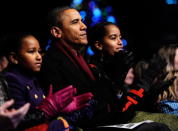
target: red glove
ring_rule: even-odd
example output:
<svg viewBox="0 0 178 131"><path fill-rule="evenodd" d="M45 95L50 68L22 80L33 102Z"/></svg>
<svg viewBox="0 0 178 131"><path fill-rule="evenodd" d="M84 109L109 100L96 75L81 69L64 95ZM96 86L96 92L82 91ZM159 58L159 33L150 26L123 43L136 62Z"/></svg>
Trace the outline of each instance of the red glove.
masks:
<svg viewBox="0 0 178 131"><path fill-rule="evenodd" d="M90 93L86 93L75 97L76 91L77 93L76 88L75 88L71 85L53 94L52 93L52 86L50 86L50 89L49 94L45 100L44 98L44 100L37 108L45 112L47 118L50 118L55 116L59 114L60 113L69 113L80 109L88 105L88 103L87 102L94 96Z"/></svg>
<svg viewBox="0 0 178 131"><path fill-rule="evenodd" d="M86 106L90 106L89 105L87 102L93 97L92 93L88 92L89 93L86 93L73 97L73 99L71 103L69 104L63 109L62 110L63 113L69 113L74 111L79 110L84 107Z"/></svg>
<svg viewBox="0 0 178 131"><path fill-rule="evenodd" d="M48 95L37 108L38 109L43 110L41 111L45 112L46 117L49 118L53 117L64 109L68 104L72 102L73 98L76 93L76 88L75 88L71 85L65 88L60 90L57 92L53 94L52 93L52 85L50 85L50 90Z"/></svg>

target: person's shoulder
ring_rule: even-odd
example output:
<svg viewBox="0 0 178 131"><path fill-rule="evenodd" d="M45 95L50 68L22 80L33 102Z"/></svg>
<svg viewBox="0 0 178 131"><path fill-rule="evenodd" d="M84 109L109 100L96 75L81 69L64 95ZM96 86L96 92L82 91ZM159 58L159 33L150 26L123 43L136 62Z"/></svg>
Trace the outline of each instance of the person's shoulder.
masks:
<svg viewBox="0 0 178 131"><path fill-rule="evenodd" d="M4 72L4 76L6 79L11 78L18 78L19 76L20 75L14 72L6 71L8 72Z"/></svg>
<svg viewBox="0 0 178 131"><path fill-rule="evenodd" d="M99 58L98 58L94 56L92 57L91 58L89 62L89 67L92 69L97 69L98 70L103 68L103 65Z"/></svg>
<svg viewBox="0 0 178 131"><path fill-rule="evenodd" d="M43 57L43 60L44 62L49 61L54 61L63 59L65 57L63 53L64 52L62 52L54 46L51 46L45 53Z"/></svg>
<svg viewBox="0 0 178 131"><path fill-rule="evenodd" d="M27 81L27 79L24 74L20 73L20 71L13 69L15 70L12 70L4 72L3 76L4 74L4 77L8 83L8 84L12 82L13 83L19 83L20 84L21 83L22 84Z"/></svg>

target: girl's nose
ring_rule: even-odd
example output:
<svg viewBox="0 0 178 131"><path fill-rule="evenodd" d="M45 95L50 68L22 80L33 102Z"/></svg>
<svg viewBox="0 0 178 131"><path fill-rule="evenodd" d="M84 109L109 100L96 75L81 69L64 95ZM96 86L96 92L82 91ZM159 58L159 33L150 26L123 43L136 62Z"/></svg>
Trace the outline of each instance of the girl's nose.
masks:
<svg viewBox="0 0 178 131"><path fill-rule="evenodd" d="M37 51L37 55L36 58L41 60L42 58L41 54L38 52Z"/></svg>
<svg viewBox="0 0 178 131"><path fill-rule="evenodd" d="M121 39L119 37L118 41L118 45L122 46L123 48L123 43Z"/></svg>

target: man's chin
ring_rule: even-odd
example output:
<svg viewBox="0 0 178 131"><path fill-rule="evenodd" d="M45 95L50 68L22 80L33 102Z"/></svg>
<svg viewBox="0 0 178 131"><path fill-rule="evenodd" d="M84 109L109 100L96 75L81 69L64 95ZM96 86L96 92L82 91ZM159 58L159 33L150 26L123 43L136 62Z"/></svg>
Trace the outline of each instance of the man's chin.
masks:
<svg viewBox="0 0 178 131"><path fill-rule="evenodd" d="M88 43L88 41L84 41L80 42L80 45L87 45Z"/></svg>

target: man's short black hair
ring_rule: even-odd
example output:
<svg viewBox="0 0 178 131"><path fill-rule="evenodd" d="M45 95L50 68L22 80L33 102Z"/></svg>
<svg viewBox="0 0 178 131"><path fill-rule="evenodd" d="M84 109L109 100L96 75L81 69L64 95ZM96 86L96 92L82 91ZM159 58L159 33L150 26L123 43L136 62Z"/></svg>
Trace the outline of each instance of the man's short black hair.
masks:
<svg viewBox="0 0 178 131"><path fill-rule="evenodd" d="M62 16L64 11L70 9L75 9L69 6L64 6L62 7L57 7L51 10L48 15L48 23L49 29L53 26L62 27L62 22L61 18Z"/></svg>

